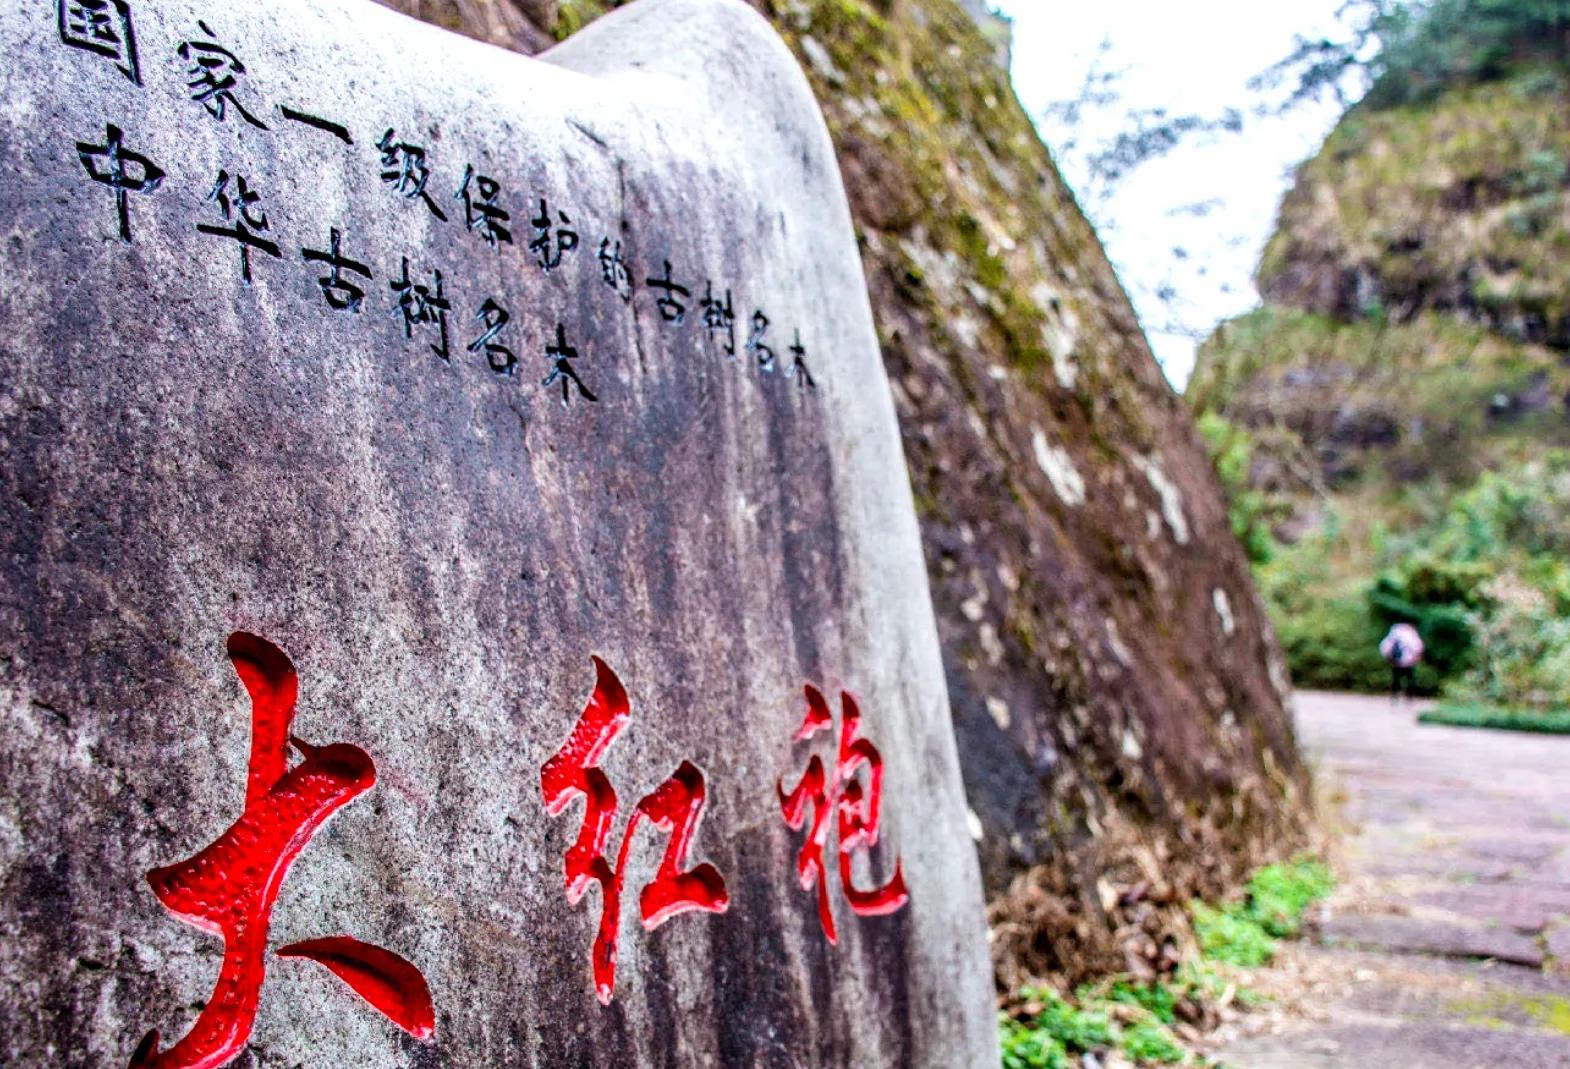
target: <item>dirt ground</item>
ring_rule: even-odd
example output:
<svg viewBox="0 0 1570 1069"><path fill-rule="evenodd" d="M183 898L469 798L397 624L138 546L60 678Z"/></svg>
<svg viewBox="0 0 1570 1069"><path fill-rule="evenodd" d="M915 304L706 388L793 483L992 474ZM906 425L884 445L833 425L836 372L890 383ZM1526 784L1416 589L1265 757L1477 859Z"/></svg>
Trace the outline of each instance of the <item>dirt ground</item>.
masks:
<svg viewBox="0 0 1570 1069"><path fill-rule="evenodd" d="M1318 916L1311 939L1284 947L1276 967L1259 973L1253 986L1277 1000L1270 1009L1246 1016L1216 1056L1232 1069L1537 1069L1570 1067L1570 738L1417 725L1412 705L1396 709L1385 699L1307 692L1296 698L1300 737L1314 766L1322 816L1340 828L1333 855L1342 883Z"/></svg>

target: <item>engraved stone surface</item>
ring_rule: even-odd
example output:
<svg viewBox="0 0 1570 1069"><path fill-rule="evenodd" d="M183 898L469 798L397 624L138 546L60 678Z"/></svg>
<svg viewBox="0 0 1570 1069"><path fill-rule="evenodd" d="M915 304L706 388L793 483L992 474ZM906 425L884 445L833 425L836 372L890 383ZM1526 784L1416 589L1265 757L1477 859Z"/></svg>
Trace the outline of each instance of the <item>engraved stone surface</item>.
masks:
<svg viewBox="0 0 1570 1069"><path fill-rule="evenodd" d="M802 74L767 24L736 0L638 0L536 61L438 32L361 0L216 5L200 0L0 0L0 161L0 931L0 1065L981 1066L997 1062L980 892L912 502L840 179L823 124Z"/></svg>

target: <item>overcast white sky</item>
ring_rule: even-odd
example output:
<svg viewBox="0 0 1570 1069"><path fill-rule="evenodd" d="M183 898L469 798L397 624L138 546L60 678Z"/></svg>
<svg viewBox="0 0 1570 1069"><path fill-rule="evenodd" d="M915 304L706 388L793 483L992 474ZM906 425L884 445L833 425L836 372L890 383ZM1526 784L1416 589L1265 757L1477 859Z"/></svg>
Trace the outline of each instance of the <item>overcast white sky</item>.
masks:
<svg viewBox="0 0 1570 1069"><path fill-rule="evenodd" d="M1337 0L1203 0L1180 4L1162 0L993 0L997 8L1014 19L1013 77L1019 96L1059 158L1069 184L1078 187L1084 177L1058 149L1069 133L1041 119L1047 104L1075 96L1104 39L1111 42L1103 66L1125 71L1119 85L1123 98L1113 111L1088 117L1077 132L1082 141L1101 141L1117 132L1126 110L1163 106L1173 114L1216 114L1230 106L1244 110L1245 127L1240 135L1197 135L1166 158L1148 163L1124 183L1107 202L1102 237L1170 380L1181 390L1191 371L1196 340L1170 328L1175 318L1184 327L1203 330L1258 303L1251 276L1293 166L1314 153L1340 113L1330 102L1303 107L1283 117L1257 118L1251 111L1259 99L1245 87L1249 78L1291 52L1294 33L1316 35L1334 31ZM1163 286L1176 291L1178 301L1169 309L1155 296ZM1182 212L1183 207L1209 202L1212 210L1202 216ZM1187 259L1175 258L1174 248L1186 249Z"/></svg>

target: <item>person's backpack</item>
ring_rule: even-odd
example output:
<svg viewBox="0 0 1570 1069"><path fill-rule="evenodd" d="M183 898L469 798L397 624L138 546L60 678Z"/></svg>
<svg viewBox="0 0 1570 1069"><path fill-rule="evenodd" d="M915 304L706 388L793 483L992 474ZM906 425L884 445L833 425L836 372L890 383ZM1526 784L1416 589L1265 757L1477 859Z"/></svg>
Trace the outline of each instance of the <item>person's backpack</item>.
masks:
<svg viewBox="0 0 1570 1069"><path fill-rule="evenodd" d="M1405 655L1405 649L1400 639L1398 638L1393 641L1390 650L1388 661L1395 665L1400 665Z"/></svg>

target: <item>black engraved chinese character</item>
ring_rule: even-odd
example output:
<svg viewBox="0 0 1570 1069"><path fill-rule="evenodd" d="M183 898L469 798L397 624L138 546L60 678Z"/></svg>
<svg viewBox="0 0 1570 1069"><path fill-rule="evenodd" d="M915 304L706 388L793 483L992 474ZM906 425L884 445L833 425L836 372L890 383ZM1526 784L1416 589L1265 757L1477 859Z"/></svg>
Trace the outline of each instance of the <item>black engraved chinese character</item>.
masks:
<svg viewBox="0 0 1570 1069"><path fill-rule="evenodd" d="M248 286L252 280L250 254L253 247L278 259L281 255L279 247L273 242L258 235L270 229L265 211L257 207L260 199L259 194L249 187L246 179L239 175L230 176L226 170L221 170L207 197L207 201L216 203L224 219L235 225L228 227L199 223L196 229L206 234L231 238L239 242L243 280ZM230 181L235 182L231 196Z"/></svg>
<svg viewBox="0 0 1570 1069"><path fill-rule="evenodd" d="M240 104L233 94L240 77L246 73L246 67L232 52L217 43L213 30L202 20L197 24L208 40L190 40L178 45L178 54L189 63L187 84L192 100L203 105L206 111L220 122L225 120L228 107L232 106L251 125L264 130L269 128Z"/></svg>
<svg viewBox="0 0 1570 1069"><path fill-rule="evenodd" d="M793 343L788 347L793 357L792 364L784 373L787 378L795 377L799 392L808 389L815 389L815 382L809 370L805 359L806 353L799 336L799 329L795 329Z"/></svg>
<svg viewBox="0 0 1570 1069"><path fill-rule="evenodd" d="M630 301L633 294L633 283L622 255L621 241L616 241L613 249L610 237L604 237L599 248L598 257L603 281L615 291L625 301Z"/></svg>
<svg viewBox="0 0 1570 1069"><path fill-rule="evenodd" d="M351 145L355 142L350 132L344 125L311 114L299 111L286 105L280 105L280 111L286 120L296 122L333 135L346 144Z"/></svg>
<svg viewBox="0 0 1570 1069"><path fill-rule="evenodd" d="M484 328L480 336L466 346L468 352L477 353L483 350L486 354L490 368L496 373L509 376L513 375L518 360L510 349L495 340L510 319L510 315L495 299L487 298L474 317L482 322Z"/></svg>
<svg viewBox="0 0 1570 1069"><path fill-rule="evenodd" d="M394 141L394 128L388 128L376 146L381 152L381 179L400 194L411 200L421 198L434 216L445 222L447 218L425 189L430 177L424 148L407 143Z"/></svg>
<svg viewBox="0 0 1570 1069"><path fill-rule="evenodd" d="M665 292L656 301L661 316L665 321L680 324L684 320L686 307L678 297L685 298L690 296L690 290L672 281L672 270L670 262L665 260L663 278L646 278L646 286Z"/></svg>
<svg viewBox="0 0 1570 1069"><path fill-rule="evenodd" d="M120 239L128 243L132 241L129 223L127 192L149 193L157 189L165 177L164 172L144 156L123 147L122 130L112 124L107 124L105 144L95 145L85 142L75 142L82 165L92 180L110 187L115 195Z"/></svg>
<svg viewBox="0 0 1570 1069"><path fill-rule="evenodd" d="M109 58L133 84L141 85L137 53L130 10L126 0L57 0L57 14L60 39L68 46L85 50Z"/></svg>
<svg viewBox="0 0 1570 1069"><path fill-rule="evenodd" d="M353 282L343 277L343 271L355 272L368 280L373 277L371 270L366 264L350 259L341 253L342 235L339 228L330 228L329 251L302 248L301 252L305 261L327 263L329 273L320 277L318 283L328 304L336 310L345 310L356 313L360 312L364 291Z"/></svg>
<svg viewBox="0 0 1570 1069"><path fill-rule="evenodd" d="M551 270L559 265L564 254L578 247L579 235L570 228L571 220L563 211L557 211L559 225L553 223L546 200L541 198L539 215L530 220L536 235L528 248L536 254L537 261L544 270Z"/></svg>
<svg viewBox="0 0 1570 1069"><path fill-rule="evenodd" d="M747 345L747 351L755 356L761 371L770 372L775 371L775 355L771 348L762 342L770 322L761 310L754 310L751 323L751 331Z"/></svg>
<svg viewBox="0 0 1570 1069"><path fill-rule="evenodd" d="M446 315L451 305L445 297L441 272L433 269L434 286L417 285L410 280L408 259L405 255L402 259L401 277L391 282L390 287L398 295L397 310L402 319L406 338L412 338L412 329L418 325L435 325L439 334L439 344L430 345L431 350L444 360L449 360L448 337Z"/></svg>
<svg viewBox="0 0 1570 1069"><path fill-rule="evenodd" d="M501 242L512 243L511 231L504 225L510 220L510 213L498 206L496 202L500 189L499 182L489 177L477 174L471 165L466 167L465 174L461 185L455 196L463 201L465 210L465 226L471 232L477 231L487 243L495 247Z"/></svg>
<svg viewBox="0 0 1570 1069"><path fill-rule="evenodd" d="M548 388L559 380L561 384L563 408L569 404L570 388L574 385L585 400L595 402L598 398L584 385L570 362L578 356L577 350L569 345L565 337L563 325L559 322L557 327L555 344L547 344L545 351L548 358L552 360L552 371L542 382L542 386Z"/></svg>
<svg viewBox="0 0 1570 1069"><path fill-rule="evenodd" d="M714 297L711 280L706 283L706 292L700 303L703 315L703 322L709 333L711 339L723 332L724 339L722 343L725 354L733 359L736 354L735 329L735 320L730 289L725 289L723 299Z"/></svg>

